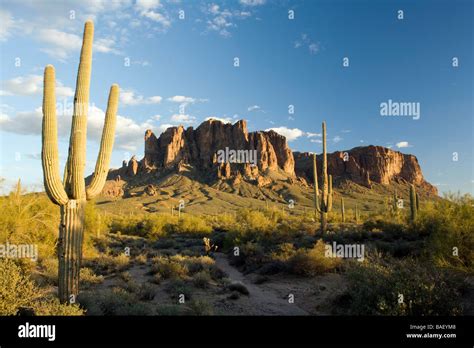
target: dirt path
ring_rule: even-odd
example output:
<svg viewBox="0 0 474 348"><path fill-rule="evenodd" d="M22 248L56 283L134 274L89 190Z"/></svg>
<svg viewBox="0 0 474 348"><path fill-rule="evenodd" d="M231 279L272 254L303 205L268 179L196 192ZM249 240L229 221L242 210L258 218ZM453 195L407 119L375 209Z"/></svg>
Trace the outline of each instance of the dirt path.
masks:
<svg viewBox="0 0 474 348"><path fill-rule="evenodd" d="M254 315L308 315L310 314L293 303L289 303L287 299L280 297L274 292L269 289L265 289L254 284L245 275L229 264L227 256L221 253L215 253L215 261L217 266L222 270L227 273L231 281L244 283L249 292L249 296L242 296L234 302L234 306L241 307L240 310L247 314Z"/></svg>

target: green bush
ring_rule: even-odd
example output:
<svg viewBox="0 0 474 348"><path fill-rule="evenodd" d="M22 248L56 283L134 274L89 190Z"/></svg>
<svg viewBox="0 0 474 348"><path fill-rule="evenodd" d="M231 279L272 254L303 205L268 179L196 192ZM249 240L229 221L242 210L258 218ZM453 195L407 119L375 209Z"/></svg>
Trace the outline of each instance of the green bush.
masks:
<svg viewBox="0 0 474 348"><path fill-rule="evenodd" d="M13 260L0 258L0 315L4 316L9 315L16 315L21 308L28 308L32 310L35 315L82 315L83 311L76 305L70 305L60 304L57 299L44 294L21 268Z"/></svg>
<svg viewBox="0 0 474 348"><path fill-rule="evenodd" d="M441 200L434 203L425 204L423 209L419 213L416 221L412 228L420 233L428 236L427 240L426 255L438 266L451 268L474 274L474 199L468 194L463 196L450 194L446 196L446 200ZM455 253L453 248L457 248L457 256Z"/></svg>
<svg viewBox="0 0 474 348"><path fill-rule="evenodd" d="M336 270L341 265L342 261L340 258L325 257L326 245L322 240L319 240L313 248L308 250L300 249L288 260L289 268L290 272L295 274L307 276L312 276L319 275Z"/></svg>
<svg viewBox="0 0 474 348"><path fill-rule="evenodd" d="M355 263L348 271L349 286L345 294L348 300L345 314L358 315L411 315L415 316L430 315L458 315L462 313L460 302L460 292L463 286L462 281L456 277L427 263L422 263L412 258L400 260L387 257L379 258L366 259L364 263ZM399 294L403 295L403 303L399 303Z"/></svg>

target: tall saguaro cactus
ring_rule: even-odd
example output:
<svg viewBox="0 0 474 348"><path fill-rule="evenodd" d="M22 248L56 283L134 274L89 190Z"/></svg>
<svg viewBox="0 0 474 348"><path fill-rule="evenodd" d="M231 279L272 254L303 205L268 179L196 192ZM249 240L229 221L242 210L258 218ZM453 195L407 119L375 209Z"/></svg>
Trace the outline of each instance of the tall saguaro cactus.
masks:
<svg viewBox="0 0 474 348"><path fill-rule="evenodd" d="M419 198L414 185L412 183L410 186L410 208L411 214L410 218L413 223L416 219L419 208Z"/></svg>
<svg viewBox="0 0 474 348"><path fill-rule="evenodd" d="M115 84L111 86L99 152L92 181L86 188L84 177L86 154L86 140L87 122L94 28L92 21L87 21L85 25L77 79L69 147L69 152L64 175L64 182L61 181L59 171L55 90L55 71L52 65L46 66L44 73L42 140L42 161L45 190L52 202L60 206L61 219L59 228L58 251L59 266L58 273L58 294L61 302L74 302L79 288L79 276L82 258L82 249L84 229L84 212L86 201L95 197L102 189L107 177L114 140L119 92L119 87Z"/></svg>
<svg viewBox="0 0 474 348"><path fill-rule="evenodd" d="M322 124L322 135L323 153L322 176L323 176L321 192L321 201L319 198L318 180L316 164L316 157L314 154L313 161L314 182L315 198L315 207L316 211L320 213L321 219L321 234L325 233L327 229L327 213L332 210L332 198L333 194L332 185L332 176L327 174L327 161L326 138L326 124L324 121Z"/></svg>

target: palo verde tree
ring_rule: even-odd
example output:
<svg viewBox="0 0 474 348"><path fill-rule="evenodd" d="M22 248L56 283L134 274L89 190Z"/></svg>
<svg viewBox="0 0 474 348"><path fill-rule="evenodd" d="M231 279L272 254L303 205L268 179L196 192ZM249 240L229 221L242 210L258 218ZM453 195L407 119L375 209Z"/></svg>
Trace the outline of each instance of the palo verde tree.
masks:
<svg viewBox="0 0 474 348"><path fill-rule="evenodd" d="M58 277L58 290L60 302L74 302L78 293L84 231L85 206L86 201L92 199L101 192L107 177L114 140L119 92L119 87L115 84L111 86L99 152L92 180L86 188L84 176L86 160L86 137L90 81L91 73L94 26L92 21L87 21L85 25L74 99L74 107L69 146L69 152L64 174L64 182L61 181L59 171L55 87L55 71L52 65L46 66L44 73L42 140L42 161L45 190L52 202L60 206L61 219L59 229L59 236L57 249L59 262Z"/></svg>

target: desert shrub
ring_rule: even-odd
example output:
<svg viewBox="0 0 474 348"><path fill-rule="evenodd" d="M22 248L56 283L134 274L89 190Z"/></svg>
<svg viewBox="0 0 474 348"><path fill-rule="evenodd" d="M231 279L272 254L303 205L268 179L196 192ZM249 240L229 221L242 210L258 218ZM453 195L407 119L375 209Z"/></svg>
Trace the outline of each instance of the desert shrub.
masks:
<svg viewBox="0 0 474 348"><path fill-rule="evenodd" d="M196 299L189 302L188 306L191 315L202 316L207 316L214 315L214 309L212 305L208 302L203 300L201 300Z"/></svg>
<svg viewBox="0 0 474 348"><path fill-rule="evenodd" d="M145 254L140 254L138 255L133 259L137 262L137 263L141 265L145 265L147 262L147 255Z"/></svg>
<svg viewBox="0 0 474 348"><path fill-rule="evenodd" d="M44 294L21 268L13 260L0 258L0 315L16 315L21 308L28 308L36 315L82 315L83 311L77 305L70 305L60 304L58 300L49 296Z"/></svg>
<svg viewBox="0 0 474 348"><path fill-rule="evenodd" d="M83 292L78 295L78 301L82 307L86 309L86 315L151 315L152 311L150 307L137 299L136 295L126 291L125 289L115 287L111 289L107 289L95 292Z"/></svg>
<svg viewBox="0 0 474 348"><path fill-rule="evenodd" d="M159 273L163 279L173 278L185 278L188 274L188 270L187 266L178 260L168 257L159 256L152 259L152 269L151 269L153 273Z"/></svg>
<svg viewBox="0 0 474 348"><path fill-rule="evenodd" d="M124 254L121 254L117 256L107 255L102 255L94 259L87 261L84 265L89 267L93 269L97 273L103 275L115 272L122 272L130 267L130 258Z"/></svg>
<svg viewBox="0 0 474 348"><path fill-rule="evenodd" d="M29 307L41 296L38 290L34 284L25 273L13 260L0 258L0 315L15 315L20 307Z"/></svg>
<svg viewBox="0 0 474 348"><path fill-rule="evenodd" d="M140 300L147 301L152 301L155 296L156 292L154 287L149 284L145 283L144 283L140 285L137 291L137 295Z"/></svg>
<svg viewBox="0 0 474 348"><path fill-rule="evenodd" d="M79 316L84 315L84 310L80 308L78 304L61 304L57 298L49 298L42 301L37 302L34 307L34 311L35 315L42 316Z"/></svg>
<svg viewBox="0 0 474 348"><path fill-rule="evenodd" d="M217 216L215 216L211 217L211 221L212 227L214 231L228 231L235 228L236 222L235 216L232 214L224 213Z"/></svg>
<svg viewBox="0 0 474 348"><path fill-rule="evenodd" d="M59 210L56 205L49 201L45 194L35 193L27 193L22 189L20 183L8 195L0 197L0 243L4 245L7 241L12 244L36 244L38 248L38 254L44 257L50 257L55 255L56 240L58 232L59 214Z"/></svg>
<svg viewBox="0 0 474 348"><path fill-rule="evenodd" d="M177 304L173 305L162 305L158 306L157 311L158 315L167 316L175 316L182 315L183 313L183 308L181 305Z"/></svg>
<svg viewBox="0 0 474 348"><path fill-rule="evenodd" d="M211 280L211 276L208 270L204 270L194 274L193 279L192 281L194 286L198 288L207 288Z"/></svg>
<svg viewBox="0 0 474 348"><path fill-rule="evenodd" d="M203 218L193 215L185 214L179 220L177 224L172 226L171 231L174 233L194 234L201 235L209 235L212 231L212 225Z"/></svg>
<svg viewBox="0 0 474 348"><path fill-rule="evenodd" d="M40 266L42 270L42 274L46 280L49 284L57 286L58 284L58 259L56 258L49 258L45 259L41 259Z"/></svg>
<svg viewBox="0 0 474 348"><path fill-rule="evenodd" d="M152 244L153 248L162 249L168 249L173 248L176 246L176 242L174 239L170 238L161 238Z"/></svg>
<svg viewBox="0 0 474 348"><path fill-rule="evenodd" d="M307 276L313 276L322 274L336 270L340 266L342 262L340 258L334 258L325 256L326 246L322 240L319 240L313 248L308 250L302 249L297 250L295 254L288 260L289 271L295 274Z"/></svg>
<svg viewBox="0 0 474 348"><path fill-rule="evenodd" d="M184 297L186 301L191 299L192 294L192 290L188 283L181 279L173 279L167 285L165 289L171 296L171 298L175 299L179 299L180 294L184 295Z"/></svg>
<svg viewBox="0 0 474 348"><path fill-rule="evenodd" d="M448 194L445 200L441 200L434 203L427 203L419 213L417 220L411 228L416 231L427 236L426 256L435 262L437 266L452 268L467 272L474 273L474 199L469 194L462 196L458 195ZM457 248L457 257L455 254L453 248Z"/></svg>
<svg viewBox="0 0 474 348"><path fill-rule="evenodd" d="M460 293L462 286L462 281L456 277L427 263L422 263L412 258L408 258L400 260L388 257L367 259L363 264L355 263L349 268L348 273L349 286L345 294L348 298L347 302L346 313L354 315L411 315L415 316L428 315L458 315L462 313L462 309L460 305ZM403 295L403 304L398 303L400 293Z"/></svg>
<svg viewBox="0 0 474 348"><path fill-rule="evenodd" d="M266 214L262 212L257 210L244 209L240 209L237 214L236 220L239 222L238 229L243 232L259 233L272 232L276 227L276 222L280 216L277 211Z"/></svg>

